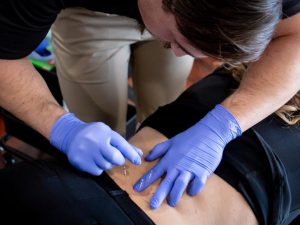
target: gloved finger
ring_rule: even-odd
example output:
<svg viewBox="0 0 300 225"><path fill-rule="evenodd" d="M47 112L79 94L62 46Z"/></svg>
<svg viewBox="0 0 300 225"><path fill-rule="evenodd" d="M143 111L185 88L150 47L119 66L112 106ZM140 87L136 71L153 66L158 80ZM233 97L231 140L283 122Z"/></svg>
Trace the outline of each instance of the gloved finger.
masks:
<svg viewBox="0 0 300 225"><path fill-rule="evenodd" d="M99 158L100 161L101 159L101 157L100 157L102 153L103 158L109 162L115 165L121 166L122 165L125 163L125 159L124 157L119 150L112 146L109 146L111 147L101 149L101 153L99 157L98 155L97 158Z"/></svg>
<svg viewBox="0 0 300 225"><path fill-rule="evenodd" d="M94 167L94 168L88 171L87 172L95 176L98 176L102 174L103 172L103 170L97 167Z"/></svg>
<svg viewBox="0 0 300 225"><path fill-rule="evenodd" d="M141 158L137 151L136 151L134 147L127 142L122 136L115 132L112 132L111 141L110 139L110 144L120 151L124 157L128 159L131 162L136 165L140 165L141 163Z"/></svg>
<svg viewBox="0 0 300 225"><path fill-rule="evenodd" d="M73 167L74 166L80 170L84 172L86 172L92 175L97 176L101 175L103 172L103 170L99 168L96 164L92 163L87 166L89 167L78 165L74 165L73 163Z"/></svg>
<svg viewBox="0 0 300 225"><path fill-rule="evenodd" d="M161 165L160 166L160 161L159 163L154 166L154 167L149 170L137 181L133 187L137 192L141 192L163 175L165 171Z"/></svg>
<svg viewBox="0 0 300 225"><path fill-rule="evenodd" d="M145 158L145 160L150 161L151 161L163 156L167 151L170 145L170 141L165 141L161 143L156 145L151 151Z"/></svg>
<svg viewBox="0 0 300 225"><path fill-rule="evenodd" d="M183 194L187 187L193 175L189 172L187 171L185 171L181 173L177 178L170 193L169 199L168 202L170 206L175 207L178 203Z"/></svg>
<svg viewBox="0 0 300 225"><path fill-rule="evenodd" d="M202 191L202 189L203 189L208 177L208 172L207 174L203 174L203 176L199 177L195 177L191 184L190 189L189 187L188 193L190 196L194 196L198 194L198 193Z"/></svg>
<svg viewBox="0 0 300 225"><path fill-rule="evenodd" d="M135 146L131 144L131 145L139 155L141 157L143 155L143 151Z"/></svg>
<svg viewBox="0 0 300 225"><path fill-rule="evenodd" d="M94 158L95 165L96 164L100 169L105 170L109 170L113 168L113 167L112 163L109 162L104 158L100 155Z"/></svg>
<svg viewBox="0 0 300 225"><path fill-rule="evenodd" d="M154 194L150 201L150 206L153 210L154 209L158 208L167 196L172 188L175 181L179 173L177 170L172 170L171 172L166 175L166 176L162 181L157 190Z"/></svg>

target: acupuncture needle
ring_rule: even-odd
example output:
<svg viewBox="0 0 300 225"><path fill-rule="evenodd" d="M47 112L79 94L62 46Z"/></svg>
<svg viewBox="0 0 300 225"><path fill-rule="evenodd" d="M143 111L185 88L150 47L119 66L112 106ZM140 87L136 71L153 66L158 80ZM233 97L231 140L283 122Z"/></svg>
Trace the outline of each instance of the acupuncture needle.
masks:
<svg viewBox="0 0 300 225"><path fill-rule="evenodd" d="M123 167L123 175L126 176L127 176L127 172L125 164Z"/></svg>

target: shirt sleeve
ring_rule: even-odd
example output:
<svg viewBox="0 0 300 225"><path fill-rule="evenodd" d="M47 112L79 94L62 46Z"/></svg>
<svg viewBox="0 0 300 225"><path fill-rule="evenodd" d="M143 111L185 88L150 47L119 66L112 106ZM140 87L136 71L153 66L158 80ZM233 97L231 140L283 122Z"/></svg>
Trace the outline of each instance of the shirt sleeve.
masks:
<svg viewBox="0 0 300 225"><path fill-rule="evenodd" d="M28 56L39 44L47 34L52 24L55 20L57 15L62 8L62 3L58 0L11 0L7 1L1 1L0 4L0 59L19 59Z"/></svg>
<svg viewBox="0 0 300 225"><path fill-rule="evenodd" d="M298 0L283 0L283 5L282 10L283 14L282 17L285 18L292 16L298 13L299 11L300 13L300 1Z"/></svg>

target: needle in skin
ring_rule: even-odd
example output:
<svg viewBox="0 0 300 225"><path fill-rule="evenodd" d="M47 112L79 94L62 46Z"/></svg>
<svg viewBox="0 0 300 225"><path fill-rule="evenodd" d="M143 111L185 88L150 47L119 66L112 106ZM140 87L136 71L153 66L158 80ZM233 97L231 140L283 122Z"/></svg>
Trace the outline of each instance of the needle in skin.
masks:
<svg viewBox="0 0 300 225"><path fill-rule="evenodd" d="M127 176L127 172L125 164L123 167L123 172L124 176Z"/></svg>

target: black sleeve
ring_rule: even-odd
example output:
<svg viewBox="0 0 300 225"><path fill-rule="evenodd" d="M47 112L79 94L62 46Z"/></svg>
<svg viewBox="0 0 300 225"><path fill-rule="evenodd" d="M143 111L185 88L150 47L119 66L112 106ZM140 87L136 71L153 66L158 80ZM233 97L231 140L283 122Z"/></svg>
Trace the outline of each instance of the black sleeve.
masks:
<svg viewBox="0 0 300 225"><path fill-rule="evenodd" d="M283 10L282 8L283 14L283 18L288 18L286 17L292 16L298 13L299 11L300 13L300 1L298 0L283 0Z"/></svg>
<svg viewBox="0 0 300 225"><path fill-rule="evenodd" d="M237 87L237 84L231 76L216 72L198 82L189 88L183 93L173 102L160 108L151 115L143 122L139 128L140 129L146 126L153 128L163 134L167 137L170 138L187 129L196 123L218 104L222 102L226 97L230 95L233 89Z"/></svg>
<svg viewBox="0 0 300 225"><path fill-rule="evenodd" d="M17 59L22 58L30 54L34 50L47 34L52 24L55 20L57 15L63 7L63 3L59 0L2 0L0 3L0 59Z"/></svg>

